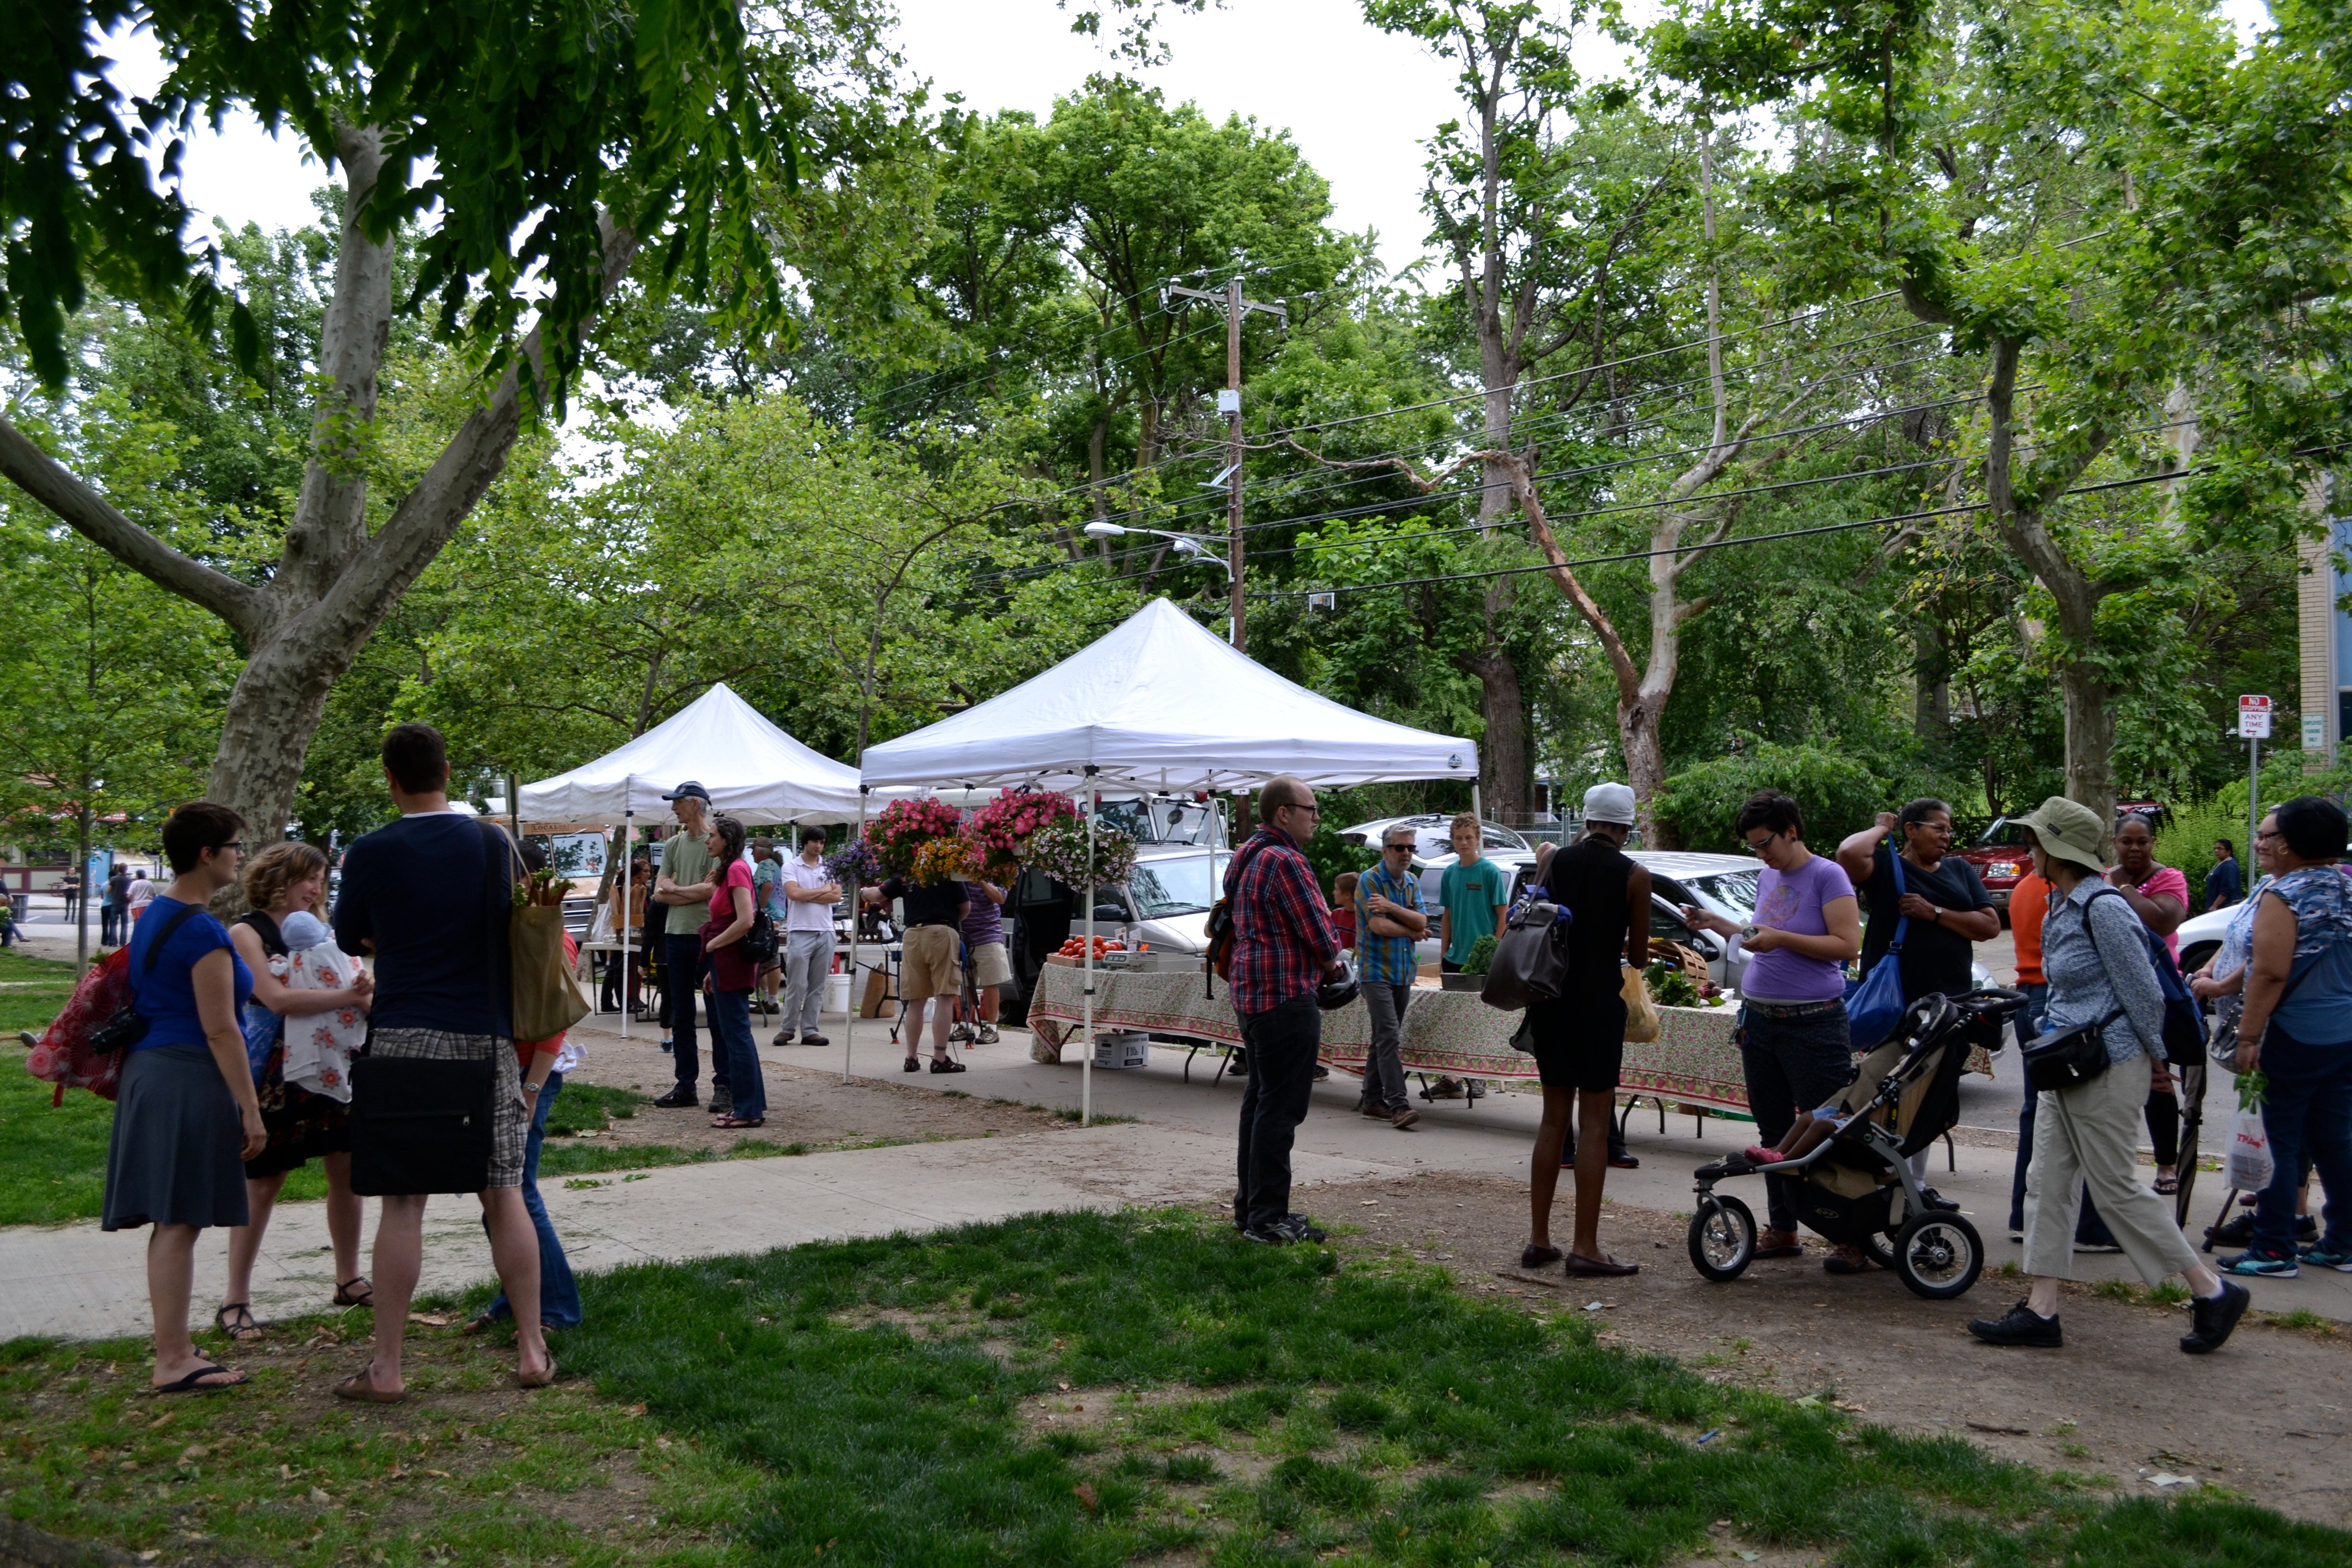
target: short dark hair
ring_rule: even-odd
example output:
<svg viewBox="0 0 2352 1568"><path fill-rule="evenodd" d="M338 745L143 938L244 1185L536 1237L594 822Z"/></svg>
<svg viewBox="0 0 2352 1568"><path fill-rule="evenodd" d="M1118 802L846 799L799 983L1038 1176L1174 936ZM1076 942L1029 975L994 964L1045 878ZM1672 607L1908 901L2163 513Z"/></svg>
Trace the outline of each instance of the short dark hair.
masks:
<svg viewBox="0 0 2352 1568"><path fill-rule="evenodd" d="M2229 837L2217 837L2214 844L2224 852L2224 858L2235 858L2234 844Z"/></svg>
<svg viewBox="0 0 2352 1568"><path fill-rule="evenodd" d="M177 806L161 829L166 858L175 874L184 874L196 868L204 851L217 849L239 839L247 826L240 815L224 805L200 799Z"/></svg>
<svg viewBox="0 0 2352 1568"><path fill-rule="evenodd" d="M727 868L741 858L747 837L745 826L738 817L727 814L719 814L712 817L709 830L719 834L725 846L718 868L722 875Z"/></svg>
<svg viewBox="0 0 2352 1568"><path fill-rule="evenodd" d="M381 749L383 766L403 791L411 795L426 794L446 787L447 773L446 746L443 734L432 726L422 722L406 722L396 726L386 734Z"/></svg>
<svg viewBox="0 0 2352 1568"><path fill-rule="evenodd" d="M803 846L812 840L821 844L829 842L826 828L822 825L811 824L802 829L799 843Z"/></svg>
<svg viewBox="0 0 2352 1568"><path fill-rule="evenodd" d="M1747 833L1758 826L1767 827L1774 833L1801 837L1803 829L1801 809L1793 798L1777 790L1766 789L1752 794L1741 806L1735 822L1735 832L1744 839Z"/></svg>
<svg viewBox="0 0 2352 1568"><path fill-rule="evenodd" d="M2304 795L2280 804L2273 810L2279 832L2290 851L2303 860L2322 860L2342 858L2347 846L2347 821L2344 810L2333 801L2322 796Z"/></svg>
<svg viewBox="0 0 2352 1568"><path fill-rule="evenodd" d="M1907 802L1902 805L1898 813L1898 820L1901 825L1907 826L1924 823L1932 814L1940 813L1948 817L1952 815L1948 803L1934 797L1919 797Z"/></svg>
<svg viewBox="0 0 2352 1568"><path fill-rule="evenodd" d="M526 869L534 872L546 868L550 859L548 847L544 842L532 838L525 838L520 842L518 848L519 855Z"/></svg>

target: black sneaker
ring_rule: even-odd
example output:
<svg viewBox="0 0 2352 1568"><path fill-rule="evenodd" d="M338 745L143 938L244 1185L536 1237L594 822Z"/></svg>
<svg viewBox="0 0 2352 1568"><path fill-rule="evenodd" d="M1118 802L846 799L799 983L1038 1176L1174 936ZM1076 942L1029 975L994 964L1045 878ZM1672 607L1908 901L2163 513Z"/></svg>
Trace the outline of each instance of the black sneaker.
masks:
<svg viewBox="0 0 2352 1568"><path fill-rule="evenodd" d="M2021 1300L2000 1319L1970 1321L1968 1325L1969 1332L1991 1344L2057 1349L2063 1345L2060 1321L2056 1314L2046 1318L2033 1312L2026 1301Z"/></svg>
<svg viewBox="0 0 2352 1568"><path fill-rule="evenodd" d="M2243 1287L2225 1279L2221 1296L2192 1300L2192 1331L2179 1339L2179 1347L2185 1353L2207 1354L2223 1345L2251 1302L2250 1292Z"/></svg>
<svg viewBox="0 0 2352 1568"><path fill-rule="evenodd" d="M2224 1223L2208 1229L2206 1237L2207 1250L2220 1247L2245 1247L2251 1246L2253 1238L2253 1215L2250 1212L2242 1212Z"/></svg>
<svg viewBox="0 0 2352 1568"><path fill-rule="evenodd" d="M1260 1244L1279 1246L1304 1243L1318 1243L1327 1239L1326 1233L1311 1225L1303 1215L1292 1215L1282 1220L1261 1227L1246 1229L1243 1232L1244 1238Z"/></svg>
<svg viewBox="0 0 2352 1568"><path fill-rule="evenodd" d="M1298 1228L1302 1240L1320 1244L1328 1239L1327 1233L1316 1226L1309 1217L1300 1213L1294 1212L1286 1216L1287 1223Z"/></svg>
<svg viewBox="0 0 2352 1568"><path fill-rule="evenodd" d="M666 1094L651 1101L656 1108L675 1109L698 1109L698 1097L693 1086L680 1084Z"/></svg>
<svg viewBox="0 0 2352 1568"><path fill-rule="evenodd" d="M709 1106L709 1111L719 1115L730 1115L732 1111L731 1090L724 1086L715 1087Z"/></svg>
<svg viewBox="0 0 2352 1568"><path fill-rule="evenodd" d="M1935 1188L1922 1185L1922 1196L1927 1209L1952 1212L1958 1212L1961 1206L1959 1203L1945 1198Z"/></svg>

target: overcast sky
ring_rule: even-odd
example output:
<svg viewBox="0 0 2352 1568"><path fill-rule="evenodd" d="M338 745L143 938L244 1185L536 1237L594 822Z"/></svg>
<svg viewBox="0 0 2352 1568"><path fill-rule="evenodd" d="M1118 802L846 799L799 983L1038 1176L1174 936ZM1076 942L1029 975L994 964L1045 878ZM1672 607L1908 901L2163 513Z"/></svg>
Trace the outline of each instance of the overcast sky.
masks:
<svg viewBox="0 0 2352 1568"><path fill-rule="evenodd" d="M1339 226L1352 231L1378 230L1381 258L1399 270L1419 255L1424 228L1418 211L1423 140L1456 110L1449 70L1416 43L1380 33L1363 23L1359 0L1228 0L1224 9L1168 23L1169 65L1144 74L1173 101L1193 100L1215 119L1234 112L1291 133L1307 159L1331 184ZM1047 115L1055 100L1111 64L1099 44L1069 32L1069 15L1046 0L898 0L900 44L910 72L982 112L1017 107ZM309 194L325 176L290 134L273 141L248 117L238 117L218 136L200 134L185 157L189 200L204 216L276 228L311 222ZM154 52L137 37L119 41L118 83L134 93L151 89L161 74ZM1616 54L1602 45L1593 48L1587 68L1613 69Z"/></svg>

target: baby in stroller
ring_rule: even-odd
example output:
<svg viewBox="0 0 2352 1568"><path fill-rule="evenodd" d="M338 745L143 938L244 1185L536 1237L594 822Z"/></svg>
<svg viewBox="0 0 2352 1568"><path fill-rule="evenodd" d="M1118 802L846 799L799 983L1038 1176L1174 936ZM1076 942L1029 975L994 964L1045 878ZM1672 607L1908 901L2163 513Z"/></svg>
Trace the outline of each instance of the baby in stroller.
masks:
<svg viewBox="0 0 2352 1568"><path fill-rule="evenodd" d="M1911 1005L1893 1036L1862 1058L1853 1080L1831 1102L1805 1114L1776 1147L1752 1146L1695 1172L1698 1201L1689 1231L1689 1255L1702 1275L1717 1282L1736 1279L1756 1257L1759 1234L1752 1210L1739 1199L1715 1190L1725 1179L1764 1174L1790 1184L1784 1190L1800 1223L1835 1244L1857 1247L1873 1261L1897 1273L1915 1293L1933 1299L1955 1298L1971 1288L1982 1268L1982 1242L1967 1217L1924 1188L1909 1162L1958 1121L1959 1077L1974 1047L2000 1049L2003 1021L2025 1004L2019 992L1987 987L1954 997L1934 994Z"/></svg>

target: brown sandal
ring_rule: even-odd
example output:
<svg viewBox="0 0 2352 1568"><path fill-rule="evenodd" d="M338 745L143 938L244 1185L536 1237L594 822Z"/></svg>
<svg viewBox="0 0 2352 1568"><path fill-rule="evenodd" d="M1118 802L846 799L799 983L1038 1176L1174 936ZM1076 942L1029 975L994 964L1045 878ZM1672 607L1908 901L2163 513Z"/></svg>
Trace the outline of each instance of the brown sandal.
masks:
<svg viewBox="0 0 2352 1568"><path fill-rule="evenodd" d="M400 1403L406 1399L406 1391L386 1392L376 1389L372 1383L372 1360L357 1373L335 1384L331 1391L335 1397L354 1402L387 1405Z"/></svg>
<svg viewBox="0 0 2352 1568"><path fill-rule="evenodd" d="M363 1275L338 1284L331 1303L337 1307L372 1307L373 1295L372 1282ZM363 1288L356 1293L352 1289L354 1286Z"/></svg>
<svg viewBox="0 0 2352 1568"><path fill-rule="evenodd" d="M534 1390L549 1386L555 1382L558 1374L558 1365L551 1355L546 1370L541 1374L528 1374L518 1369L509 1375L509 1380L515 1387L526 1390Z"/></svg>

